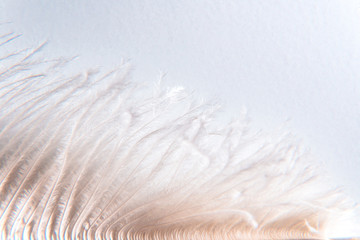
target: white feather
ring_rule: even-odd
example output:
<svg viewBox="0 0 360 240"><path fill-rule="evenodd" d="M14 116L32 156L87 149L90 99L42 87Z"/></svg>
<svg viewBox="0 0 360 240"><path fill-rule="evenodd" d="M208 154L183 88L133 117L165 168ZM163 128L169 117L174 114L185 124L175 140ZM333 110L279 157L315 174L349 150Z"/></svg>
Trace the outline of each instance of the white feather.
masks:
<svg viewBox="0 0 360 240"><path fill-rule="evenodd" d="M304 152L290 135L281 133L269 135L252 131L246 120L240 120L223 127L216 127L212 118L215 107L195 103L181 87L163 91L160 86L153 94L150 88L141 88L128 81L128 66L124 65L115 71L105 75L92 72L72 77L63 77L62 68L57 67L62 61L38 61L34 55L37 49L6 56L1 61L0 88L0 231L2 239L211 239L325 238L328 230L339 224L337 220L351 210L350 202L341 192L333 190L322 181L313 159ZM10 35L2 40L3 44L9 40Z"/></svg>

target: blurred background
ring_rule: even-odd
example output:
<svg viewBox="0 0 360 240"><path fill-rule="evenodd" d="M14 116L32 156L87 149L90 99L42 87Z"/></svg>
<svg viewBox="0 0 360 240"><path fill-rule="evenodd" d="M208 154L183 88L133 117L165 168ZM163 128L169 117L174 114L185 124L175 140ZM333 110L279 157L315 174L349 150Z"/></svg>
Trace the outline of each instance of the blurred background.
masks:
<svg viewBox="0 0 360 240"><path fill-rule="evenodd" d="M133 79L151 83L157 81L161 74L166 74L165 84L169 86L183 86L191 91L199 98L214 99L223 105L220 120L235 119L246 108L253 125L264 130L273 130L285 124L319 160L325 163L327 170L337 184L343 185L346 192L360 203L360 5L360 1L350 0L324 0L320 1L280 0L226 0L184 0L180 1L162 0L112 0L108 1L86 0L65 1L61 0L1 0L0 8L1 33L13 31L24 35L16 41L16 47L29 47L47 41L47 45L42 53L49 57L68 57L77 56L75 70L97 67L111 69L123 61L131 61L133 70L131 74Z"/></svg>

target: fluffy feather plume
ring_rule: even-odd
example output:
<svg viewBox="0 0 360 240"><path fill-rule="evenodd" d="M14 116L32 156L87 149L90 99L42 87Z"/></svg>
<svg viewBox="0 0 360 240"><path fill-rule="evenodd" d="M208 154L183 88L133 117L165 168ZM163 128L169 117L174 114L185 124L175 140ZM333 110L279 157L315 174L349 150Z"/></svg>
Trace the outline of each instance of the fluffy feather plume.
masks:
<svg viewBox="0 0 360 240"><path fill-rule="evenodd" d="M245 119L217 128L212 121L213 107L194 103L182 89L141 88L127 80L129 66L124 65L115 71L105 75L92 72L67 78L62 73L61 61L39 61L33 56L38 50L25 50L14 54L6 54L1 58L0 83L0 231L2 239L198 239L266 239L325 238L328 229L332 229L349 209L349 203L342 194L327 187L316 172L312 159L303 152L292 138L284 134L267 135L251 131ZM3 45L13 36L2 37Z"/></svg>

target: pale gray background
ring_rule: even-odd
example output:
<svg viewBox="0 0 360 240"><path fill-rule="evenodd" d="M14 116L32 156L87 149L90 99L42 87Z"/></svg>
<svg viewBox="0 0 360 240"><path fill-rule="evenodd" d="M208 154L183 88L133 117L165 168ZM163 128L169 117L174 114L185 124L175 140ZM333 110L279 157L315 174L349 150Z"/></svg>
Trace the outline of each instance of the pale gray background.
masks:
<svg viewBox="0 0 360 240"><path fill-rule="evenodd" d="M314 155L325 163L336 182L344 186L347 192L360 203L360 145L360 1L350 0L311 1L285 0L215 0L211 1L197 0L172 1L168 0L123 0L119 1L79 0L68 1L22 0L1 0L0 5L0 21L13 23L0 26L3 33L6 27L24 35L18 45L30 46L48 40L49 44L44 51L51 56L78 56L76 68L91 66L105 66L109 68L117 65L123 59L133 62L133 78L142 81L157 81L160 71L167 73L165 82L169 85L181 85L196 92L198 96L217 99L224 104L223 115L236 117L243 105L247 107L250 117L256 126L266 129L274 129L288 120L287 126L311 149Z"/></svg>

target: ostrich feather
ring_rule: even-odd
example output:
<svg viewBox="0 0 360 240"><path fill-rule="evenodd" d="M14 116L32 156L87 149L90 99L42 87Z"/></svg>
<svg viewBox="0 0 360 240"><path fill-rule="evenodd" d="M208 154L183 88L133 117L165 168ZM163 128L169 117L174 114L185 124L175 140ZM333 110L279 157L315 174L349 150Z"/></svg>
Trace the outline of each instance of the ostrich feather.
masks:
<svg viewBox="0 0 360 240"><path fill-rule="evenodd" d="M213 118L217 107L197 102L181 88L164 89L159 84L152 88L141 86L129 80L129 65L124 64L114 71L104 74L94 71L69 77L62 73L64 61L40 61L35 55L40 49L29 49L6 55L1 58L0 83L0 231L2 239L229 239L297 239L326 238L328 232L339 226L344 216L352 212L351 202L340 192L327 185L317 167L316 161L288 134L280 132L266 134L252 130L245 117L222 127ZM1 47L17 36L10 34L2 38Z"/></svg>

